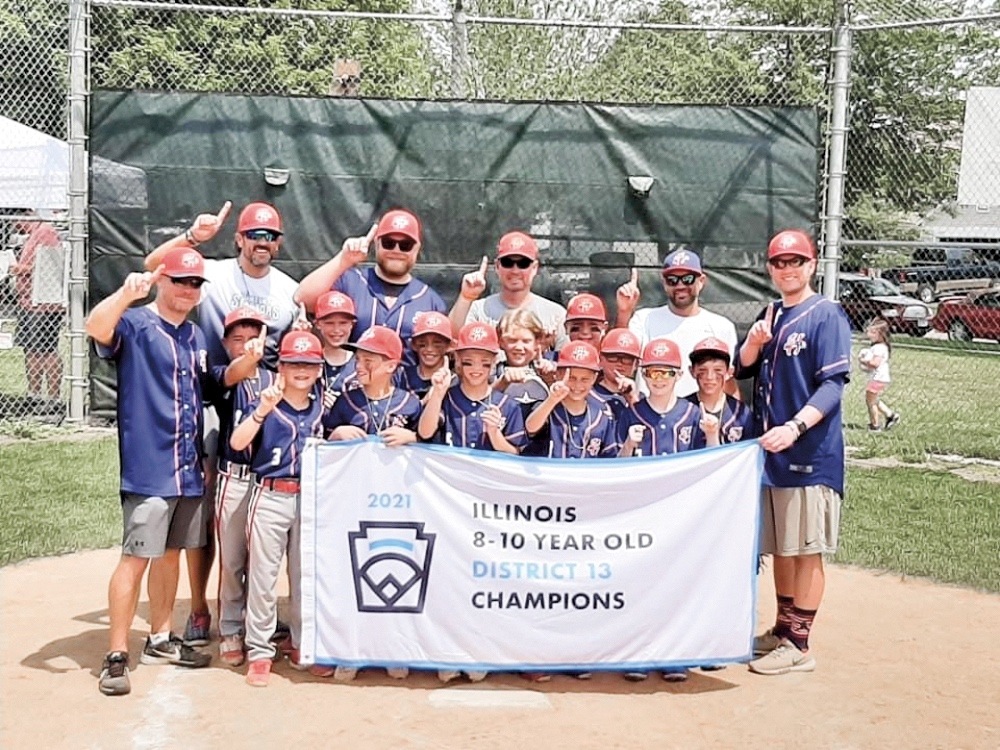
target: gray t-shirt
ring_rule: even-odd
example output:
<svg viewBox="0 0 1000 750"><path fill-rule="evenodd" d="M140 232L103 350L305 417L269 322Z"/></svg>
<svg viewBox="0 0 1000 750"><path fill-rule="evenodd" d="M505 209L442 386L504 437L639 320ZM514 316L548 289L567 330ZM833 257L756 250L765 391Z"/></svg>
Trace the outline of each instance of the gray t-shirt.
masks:
<svg viewBox="0 0 1000 750"><path fill-rule="evenodd" d="M565 328L566 311L564 307L556 303L532 293L523 307L534 313L540 320L544 328L555 331L556 335L555 349L559 349L569 341ZM476 300L471 305L466 322L485 322L495 326L503 315L511 309L502 300L499 294L492 294L485 298Z"/></svg>

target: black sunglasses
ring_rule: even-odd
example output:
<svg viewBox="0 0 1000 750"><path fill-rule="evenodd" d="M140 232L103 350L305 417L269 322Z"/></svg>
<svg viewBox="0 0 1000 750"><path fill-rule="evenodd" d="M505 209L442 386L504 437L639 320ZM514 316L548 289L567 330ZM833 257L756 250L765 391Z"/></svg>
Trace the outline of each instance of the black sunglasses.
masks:
<svg viewBox="0 0 1000 750"><path fill-rule="evenodd" d="M255 229L242 232L245 238L251 241L255 241L276 242L281 235L278 233L271 230L263 229Z"/></svg>
<svg viewBox="0 0 1000 750"><path fill-rule="evenodd" d="M514 257L507 256L498 259L500 266L506 269L516 267L522 270L529 269L534 262L531 258L520 256Z"/></svg>
<svg viewBox="0 0 1000 750"><path fill-rule="evenodd" d="M768 262L771 266L777 269L783 269L789 266L799 268L805 265L810 260L801 256L797 256L793 257L781 257L769 259Z"/></svg>
<svg viewBox="0 0 1000 750"><path fill-rule="evenodd" d="M408 253L415 247L416 243L413 239L406 238L402 239L396 239L388 237L382 237L380 240L381 248L388 250L392 250L398 247L401 252Z"/></svg>
<svg viewBox="0 0 1000 750"><path fill-rule="evenodd" d="M664 274L663 279L668 286L676 286L679 284L683 284L686 286L691 286L695 284L698 278L698 275L693 273L688 273L681 276L670 275Z"/></svg>
<svg viewBox="0 0 1000 750"><path fill-rule="evenodd" d="M201 288L205 282L205 279L198 277L180 277L178 278L171 278L171 282L176 285L197 289Z"/></svg>

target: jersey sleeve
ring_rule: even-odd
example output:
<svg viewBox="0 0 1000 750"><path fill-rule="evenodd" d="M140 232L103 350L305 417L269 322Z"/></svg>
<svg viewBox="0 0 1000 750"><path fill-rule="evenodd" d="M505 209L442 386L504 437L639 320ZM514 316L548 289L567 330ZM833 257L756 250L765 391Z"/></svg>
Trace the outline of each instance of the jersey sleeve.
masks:
<svg viewBox="0 0 1000 750"><path fill-rule="evenodd" d="M845 383L849 380L851 357L851 338L850 325L847 317L840 306L830 302L826 302L827 312L821 319L824 335L817 337L814 377L818 383L843 375Z"/></svg>
<svg viewBox="0 0 1000 750"><path fill-rule="evenodd" d="M351 424L351 418L353 410L348 400L347 392L344 392L339 395L333 405L323 416L322 421L324 436L328 439L331 432L338 427L344 425Z"/></svg>
<svg viewBox="0 0 1000 750"><path fill-rule="evenodd" d="M399 413L404 416L405 420L404 428L416 432L422 408L419 398L411 392L406 391L406 400Z"/></svg>
<svg viewBox="0 0 1000 750"><path fill-rule="evenodd" d="M759 374L761 361L763 357L763 351L766 346L762 349L756 361L750 365L746 366L742 365L740 357L740 350L747 339L743 338L734 349L733 365L734 365L736 379L744 379L755 377ZM778 303L772 302L758 313L753 322L764 320L769 305L777 305Z"/></svg>
<svg viewBox="0 0 1000 750"><path fill-rule="evenodd" d="M94 341L95 350L100 358L108 360L113 360L118 358L126 341L134 336L135 332L135 327L130 314L130 310L126 310L119 320L115 327L111 342L106 346Z"/></svg>
<svg viewBox="0 0 1000 750"><path fill-rule="evenodd" d="M505 399L501 403L500 408L505 419L505 423L502 431L505 437L520 453L528 443L528 436L526 431L522 414L520 407L517 403L510 399Z"/></svg>
<svg viewBox="0 0 1000 750"><path fill-rule="evenodd" d="M619 445L619 447L624 444L628 437L628 433L629 429L632 425L637 423L634 412L631 408L626 408L619 416L615 424L616 439Z"/></svg>
<svg viewBox="0 0 1000 750"><path fill-rule="evenodd" d="M602 447L598 457L601 458L613 458L617 457L620 450L620 444L617 433L616 422L610 406L605 405L606 412L605 416L606 418L602 425L602 432L601 436Z"/></svg>

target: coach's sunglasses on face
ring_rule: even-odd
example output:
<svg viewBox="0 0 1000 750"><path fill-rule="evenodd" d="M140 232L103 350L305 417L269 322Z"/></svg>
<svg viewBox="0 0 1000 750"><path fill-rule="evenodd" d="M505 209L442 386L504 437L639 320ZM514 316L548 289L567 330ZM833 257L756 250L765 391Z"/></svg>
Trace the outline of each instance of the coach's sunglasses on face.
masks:
<svg viewBox="0 0 1000 750"><path fill-rule="evenodd" d="M679 372L676 368L656 368L648 367L643 370L645 378L650 381L654 382L670 380L676 378Z"/></svg>
<svg viewBox="0 0 1000 750"><path fill-rule="evenodd" d="M682 284L686 286L691 286L695 284L698 278L698 275L694 273L688 273L681 276L669 275L664 274L663 278L667 286L677 286L678 284Z"/></svg>
<svg viewBox="0 0 1000 750"><path fill-rule="evenodd" d="M521 270L525 270L531 267L534 262L532 259L521 256L507 256L498 259L500 266L506 269L510 269L516 267Z"/></svg>
<svg viewBox="0 0 1000 750"><path fill-rule="evenodd" d="M781 257L769 259L768 262L773 268L780 269L784 269L788 267L792 267L799 268L805 265L810 260L801 256L795 256L793 257Z"/></svg>
<svg viewBox="0 0 1000 750"><path fill-rule="evenodd" d="M414 248L416 244L414 240L409 238L397 239L389 237L383 237L379 239L381 247L386 250L392 250L398 247L401 252L408 253Z"/></svg>
<svg viewBox="0 0 1000 750"><path fill-rule="evenodd" d="M198 277L180 277L176 278L171 278L171 282L176 285L182 286L194 289L200 289L205 282L205 279Z"/></svg>
<svg viewBox="0 0 1000 750"><path fill-rule="evenodd" d="M252 241L275 242L280 238L280 234L271 230L263 229L255 229L243 232L244 237L248 240Z"/></svg>

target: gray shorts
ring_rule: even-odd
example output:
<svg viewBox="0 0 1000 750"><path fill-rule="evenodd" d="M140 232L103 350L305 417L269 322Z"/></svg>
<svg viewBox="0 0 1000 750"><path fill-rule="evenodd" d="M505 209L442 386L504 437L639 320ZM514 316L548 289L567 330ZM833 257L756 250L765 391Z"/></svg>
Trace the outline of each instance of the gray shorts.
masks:
<svg viewBox="0 0 1000 750"><path fill-rule="evenodd" d="M764 487L762 495L763 507L763 525L761 543L761 553L780 556L794 556L835 553L838 548L841 496L831 488L821 485L804 487L784 488Z"/></svg>
<svg viewBox="0 0 1000 750"><path fill-rule="evenodd" d="M161 558L167 549L198 548L205 547L208 541L208 519L211 503L204 498L168 497L147 496L124 492L121 495L124 527L122 550L124 555L145 558Z"/></svg>

